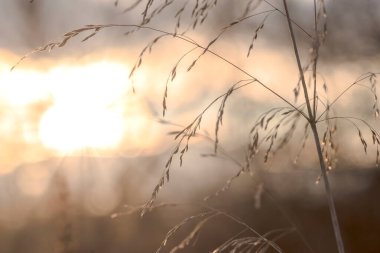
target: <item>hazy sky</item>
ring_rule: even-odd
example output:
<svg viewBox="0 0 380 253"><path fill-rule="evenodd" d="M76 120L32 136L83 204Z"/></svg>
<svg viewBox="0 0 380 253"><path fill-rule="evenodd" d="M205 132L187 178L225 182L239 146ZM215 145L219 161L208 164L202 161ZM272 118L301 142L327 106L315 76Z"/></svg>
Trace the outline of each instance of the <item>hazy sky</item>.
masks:
<svg viewBox="0 0 380 253"><path fill-rule="evenodd" d="M126 8L134 1L121 0L116 8L112 1L102 0L87 0L69 1L59 0L53 1L37 0L32 4L25 0L3 0L0 4L1 23L0 28L0 47L22 54L25 52L57 38L69 30L88 24L123 23L138 23L143 4L137 7L133 12L121 13ZM328 42L329 54L340 56L354 57L369 56L378 52L379 25L380 19L378 14L380 7L379 1L373 0L357 1L351 0L343 3L336 1L326 1L328 16L328 27L329 31ZM239 1L240 5L235 1L221 1L219 5L211 15L211 24L215 26L221 26L223 21L228 22L228 19L238 16L248 1ZM311 7L313 1L293 4L294 1L290 1L291 10L295 20L299 22L307 31L312 31L312 21L308 19L312 13ZM278 36L283 26L274 25L261 36ZM170 22L172 15L165 11L161 18L154 21L161 23ZM272 0L272 4L282 9L282 1ZM107 41L104 46L112 46L117 40ZM274 44L282 43L275 37L270 41ZM269 4L263 3L261 9L269 9ZM178 1L177 7L184 1ZM281 14L275 14L274 20Z"/></svg>
<svg viewBox="0 0 380 253"><path fill-rule="evenodd" d="M161 114L165 84L175 64L193 46L167 36L155 44L151 53L144 54L142 65L130 81L128 77L143 47L158 34L144 30L125 36L126 28L115 28L105 29L87 42L80 42L88 33L75 38L62 48L55 49L49 54L45 52L32 55L10 73L9 69L21 56L52 41L59 41L65 33L89 24L138 24L141 20L142 5L127 13L121 12L134 1L120 0L118 6L114 6L114 0L36 0L32 3L26 0L0 0L0 130L0 175L8 175L21 165L75 152L86 146L94 148L89 155L132 157L139 155L153 155L170 151L174 144L166 133L180 128L156 123ZM347 0L343 1L326 1L327 15L327 38L320 55L319 73L324 77L319 79L320 89L325 80L329 87L328 95L333 97L364 72L380 70L380 2L375 0L361 1ZM285 18L277 12L269 16L255 43L250 57L246 57L250 42L255 30L259 26L266 14L259 15L226 32L211 49L249 72L290 101L293 101L293 89L296 85L298 76ZM167 112L166 119L185 126L216 97L224 93L237 81L247 77L230 65L209 54L203 55L190 72L186 70L202 50L197 50L185 56L178 65L176 78L168 84ZM221 134L221 143L233 152L246 146L249 129L261 111L272 106L284 106L283 102L257 85L235 92L227 102ZM237 1L223 0L209 15L205 24L195 31L188 34L205 46L220 30L242 14L248 1ZM361 92L355 94L350 92L338 108L368 117L373 98ZM290 9L294 20L308 32L313 34L312 1L290 1ZM176 11L187 1L177 1L172 8L162 12L150 25L168 31L174 31ZM201 129L213 135L219 104L215 104L202 119ZM311 40L296 28L304 64L309 54ZM20 187L21 192L26 191L32 195L42 195L41 184L35 183ZM30 170L24 168L17 178L18 185L24 185L30 175ZM49 180L50 172L43 170L34 180ZM117 178L112 177L100 182L101 187L109 187ZM267 3L263 3L254 13L272 9ZM362 153L356 152L347 160L357 161ZM270 0L272 4L282 9L280 0ZM117 200L112 200L110 206L104 213L117 205ZM362 104L370 100L368 110L364 110ZM353 149L363 151L359 143ZM191 162L197 161L198 156L192 155ZM236 152L239 159L243 158L244 154ZM345 133L347 125L343 125L341 132ZM82 149L80 155L88 155ZM355 103L349 103L354 96ZM102 170L99 177L104 177Z"/></svg>
<svg viewBox="0 0 380 253"><path fill-rule="evenodd" d="M94 139L90 133L83 134L90 125L99 125L101 130L92 133L99 136L102 131L114 131L114 137L98 142L113 146L121 136L137 136L136 129L145 124L142 115L151 119L161 114L164 88L173 66L192 46L176 39L164 38L154 45L151 54L144 53L143 63L132 81L128 80L128 75L136 61L142 48L158 34L145 30L125 36L126 28L112 28L101 30L97 36L83 43L79 41L90 33L77 36L64 47L56 49L50 55L45 52L32 55L18 66L12 74L7 70L23 55L38 47L53 41L59 41L66 32L91 24L138 24L141 20L142 4L131 11L123 13L124 9L131 5L133 1L119 1L118 7L111 1L80 0L76 1L57 0L53 1L37 0L32 3L22 0L3 0L0 4L0 41L2 88L2 100L5 106L10 106L16 113L11 114L4 109L3 114L11 126L13 134L3 138L19 147L20 143L13 140L13 135L21 135L33 142L43 138L42 146L52 147L67 135L72 135L79 127L72 123L74 127L65 129L66 134L59 134L62 122L77 122L81 117L78 109L66 109L87 105L82 114L94 115L87 119L89 125L84 124L80 132L84 142ZM362 73L369 71L376 72L379 60L379 18L378 14L379 1L347 1L343 4L337 1L327 1L327 38L320 54L320 72L328 83L331 97ZM297 81L297 71L284 16L276 11L268 17L254 44L252 53L248 59L246 53L255 30L267 14L262 14L244 22L224 34L212 49L248 71L286 98L292 100L292 91ZM244 77L239 71L210 55L203 55L192 72L186 72L187 68L200 50L188 54L178 65L178 75L173 83L169 82L168 105L168 119L184 124L213 98L224 92L235 82ZM211 12L205 24L195 31L188 34L205 46L221 29L242 14L248 1L221 1ZM268 106L264 102L275 97L257 87L240 95L244 99L236 101L229 107L231 120L226 122L226 130L230 126L239 126L239 133L233 138L246 138L238 135L248 128L244 116L252 118L260 108ZM290 9L294 20L311 34L313 30L312 3L290 1ZM186 1L175 1L172 7L162 12L150 25L167 31L173 31L176 23L175 14ZM311 41L300 29L296 29L304 64L307 60ZM101 125L95 114L102 115L115 125L125 124L118 129ZM216 108L212 108L210 119L204 119L206 129L214 124ZM268 3L264 2L253 12L257 13L273 9ZM185 28L190 14L188 10L183 16L180 30ZM248 114L241 111L250 107L252 101L259 103ZM149 139L159 140L156 134L160 131L155 129ZM127 123L124 115L136 115L128 118L140 118ZM282 10L281 1L268 1ZM90 112L95 107L102 107L103 112ZM137 137L125 142L126 143L139 142ZM82 144L64 144L66 151L69 147ZM107 92L111 92L103 100L102 95ZM128 109L122 106L123 102L129 104ZM29 154L26 160L38 154ZM3 122L3 129L10 128ZM125 134L127 127L132 134ZM133 87L137 93L131 96ZM25 139L22 145L28 145ZM192 8L190 1L187 8ZM112 113L108 111L113 105Z"/></svg>
<svg viewBox="0 0 380 253"><path fill-rule="evenodd" d="M142 65L131 80L127 79L143 47L159 34L148 30L142 30L127 36L123 35L129 28L111 28L100 31L98 35L83 43L79 41L90 33L79 35L62 48L55 49L50 54L45 52L32 55L10 73L9 69L23 55L52 41L60 41L66 32L91 24L137 24L141 21L142 3L130 12L122 13L133 1L120 1L116 7L113 1L80 0L76 1L56 0L57 1L37 0L32 3L24 0L3 0L0 4L1 101L3 105L1 126L5 133L3 137L5 167L13 167L19 163L46 158L57 153L69 152L84 145L95 146L120 147L128 155L135 155L142 150L148 154L153 152L162 140L162 125L152 123L161 115L165 84L174 65L193 46L180 40L163 38L154 45L151 53L145 53L142 58ZM379 1L370 0L366 1L347 1L343 4L337 1L326 1L327 19L327 39L320 52L319 72L329 87L329 96L333 97L357 77L368 71L376 72L380 56L379 43ZM243 68L290 101L293 101L293 89L297 82L297 71L284 16L277 11L267 17L264 28L260 30L251 55L246 57L250 42L255 30L265 17L265 13L249 19L225 33L211 48L215 51ZM173 82L168 82L167 119L184 126L214 98L226 91L232 84L245 77L233 67L208 54L201 57L192 71L187 73L186 69L201 51L195 50L181 60L177 67L177 75ZM225 139L226 143L244 143L247 131L260 110L270 106L266 101L273 101L275 106L283 103L257 85L232 97L226 109L228 119L224 123L222 134L230 133ZM209 13L207 21L195 31L189 31L189 35L205 46L220 30L242 14L250 1L221 1ZM290 1L290 8L294 21L309 33L313 34L313 3ZM150 26L173 32L176 22L175 14L187 1L175 1L173 5L151 21ZM308 62L311 39L296 27L303 63ZM202 123L205 130L213 132L218 104L204 118ZM352 92L342 101L341 108L362 113L363 108L354 104L348 105ZM191 2L187 6L182 18L180 31L186 28L189 22ZM252 14L273 9L268 3L262 2ZM282 10L281 1L271 0L271 4ZM14 150L27 150L22 157L16 156ZM366 101L371 96L360 96L355 99ZM66 136L73 136L76 141L68 140Z"/></svg>
<svg viewBox="0 0 380 253"><path fill-rule="evenodd" d="M184 128L206 108L198 132L202 135L192 138L181 168L178 155L173 159L169 182L158 195L169 202L194 200L196 194L212 194L240 169L235 161L244 162L250 129L261 113L271 108L288 105L257 83L233 92L225 102L224 110L220 109L222 98L209 108L210 103L250 74L290 102L294 101L293 91L298 81L298 71L285 17L279 12L274 12L265 18L272 5L283 11L282 0L220 0L207 16L207 20L195 30L189 29L188 36L205 47L225 27L244 14L247 4L262 3L251 14L259 14L227 30L210 48L221 57L205 53L189 72L193 62L203 51L192 44L169 36L162 38L143 53L141 66L129 77L142 49L161 33L144 29L125 35L132 28L118 27L104 29L87 41L81 42L91 31L78 35L61 48L29 55L11 72L11 68L24 55L51 42L61 41L65 33L92 24L140 24L146 0L133 10L123 13L136 0L119 0L116 7L113 0L33 0L0 0L0 251L40 252L61 242L68 229L79 243L71 243L79 253L86 239L96 253L100 244L109 251L108 238L119 238L118 244L112 244L114 250L135 238L137 227L152 220L108 220L110 213L126 210L123 204L141 204L149 199L178 140L173 140L176 132ZM317 87L322 101L318 108L321 113L328 96L331 100L365 72L380 72L380 0L326 0L326 17L327 25L327 36L319 54ZM307 206L324 193L322 184L314 184L319 174L315 146L310 137L297 163L293 162L302 145L305 120L301 120L290 143L264 166L265 143L254 165L254 181L247 177L232 186L240 194L249 181L249 202L253 200L256 176L278 173L285 176L269 176L269 185L278 196L303 198L314 197L301 204ZM376 149L366 125L358 121L368 145L366 156L356 128L348 120L338 123L339 169L374 168ZM373 121L374 96L365 87L351 89L332 109L344 116L354 116L366 119L378 129L380 121ZM181 18L180 32L191 26L191 10L195 3L208 0L174 0L173 5L156 16L148 26L171 32L175 30L178 14ZM358 197L353 192L365 192L375 177L358 175L343 177L332 175L334 197ZM293 20L313 37L314 24L313 0L288 0ZM299 29L295 28L303 66L310 60L311 38ZM219 142L223 159L206 156L213 152L217 118L222 112L224 117L219 129ZM247 58L250 43L264 19L264 23ZM165 209L164 221L148 231L157 232L156 228L167 225L168 216ZM165 122L161 119L166 85L167 89ZM99 227L85 217L104 217ZM186 2L186 8L183 14L177 13ZM320 129L321 137L326 128L322 123ZM165 1L155 0L153 8ZM307 70L305 79L310 80L311 72ZM325 235L326 227L320 227L321 234ZM369 81L362 81L361 85L370 86ZM325 83L328 87L326 93L323 88ZM242 209L239 203L235 209Z"/></svg>

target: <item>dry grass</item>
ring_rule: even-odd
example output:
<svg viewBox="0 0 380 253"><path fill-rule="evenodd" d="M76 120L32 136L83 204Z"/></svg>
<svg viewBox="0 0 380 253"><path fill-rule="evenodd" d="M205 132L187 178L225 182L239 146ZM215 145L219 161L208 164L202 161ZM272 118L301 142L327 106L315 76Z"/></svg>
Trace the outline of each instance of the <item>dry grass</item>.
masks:
<svg viewBox="0 0 380 253"><path fill-rule="evenodd" d="M15 67L24 59L32 54L55 49L64 46L75 37L84 34L83 42L93 37L100 31L111 28L130 28L126 35L147 30L156 32L157 36L143 47L130 74L130 78L143 64L144 57L152 51L154 46L164 38L180 39L193 47L182 54L172 68L166 81L162 104L163 117L168 109L167 105L169 84L175 79L178 73L191 71L204 54L214 55L216 59L226 63L247 78L234 82L227 91L214 99L189 123L180 130L170 133L174 135L175 145L167 161L162 174L152 192L151 197L144 206L129 209L126 213L141 212L142 216L149 211L168 204L154 204L162 187L169 181L173 162L177 158L181 167L185 155L189 150L192 138L202 135L201 130L202 118L211 107L219 103L216 119L214 137L206 137L214 143L213 153L203 156L222 156L233 161L239 168L238 172L232 177L219 190L204 198L207 200L229 189L233 181L243 175L253 175L254 168L253 162L259 152L263 152L265 163L271 159L292 140L298 126L302 125L302 141L295 162L300 159L301 153L309 139L311 129L317 149L315 153L319 156L321 175L316 181L323 180L325 187L339 252L344 253L344 248L327 174L337 166L338 145L336 136L339 132L338 121L348 121L358 133L358 138L366 154L369 143L363 131L369 132L372 139L372 143L376 148L376 165L379 165L379 156L380 136L378 130L363 119L357 117L337 115L333 108L342 96L354 87L363 87L371 93L374 99L371 109L376 119L379 115L376 77L378 73L367 73L361 76L332 100L328 99L328 85L318 73L319 51L327 36L327 9L324 0L314 1L314 32L309 32L292 19L285 0L283 2L283 8L277 7L269 1L247 1L240 16L228 23L205 46L187 36L188 32L196 29L207 21L218 4L218 0L199 0L182 2L174 0L157 1L153 0L137 0L123 11L132 11L139 6L143 8L141 24L123 24L89 25L66 33L61 40L47 44L22 57ZM248 20L258 17L262 18L258 26L254 27L246 56L251 57L255 42L262 31L266 22L274 14L284 15L284 22L287 21L299 72L299 80L294 89L294 103L286 99L247 71L213 50L213 46L223 39L223 35ZM219 134L228 100L236 91L252 85L260 85L281 100L286 106L279 108L273 108L259 116L257 120L251 128L244 162L236 161L223 150L220 145ZM274 242L296 228L274 230L262 235L240 220L222 211L207 207L205 211L187 218L171 229L156 252L163 250L168 240L175 236L176 232L188 223L196 223L192 231L176 246L169 252L176 252L192 243L202 228L213 219L220 216L230 219L244 227L242 231L218 247L212 252L264 252L270 248L282 253L280 246ZM293 30L293 25L306 35L311 48L306 64L302 65L298 51L297 39ZM174 26L173 32L154 27L154 18L160 19L160 13L168 9L175 13L173 22ZM189 66L182 67L182 60L192 57ZM266 6L268 10L256 12L257 6ZM304 103L296 105L302 92L304 96ZM318 129L323 129L322 139L318 134ZM309 83L305 78L310 73ZM259 192L256 199L260 199ZM194 58L193 53L198 53ZM247 236L247 231L252 234ZM115 1L116 7L119 1ZM112 217L121 216L116 214Z"/></svg>

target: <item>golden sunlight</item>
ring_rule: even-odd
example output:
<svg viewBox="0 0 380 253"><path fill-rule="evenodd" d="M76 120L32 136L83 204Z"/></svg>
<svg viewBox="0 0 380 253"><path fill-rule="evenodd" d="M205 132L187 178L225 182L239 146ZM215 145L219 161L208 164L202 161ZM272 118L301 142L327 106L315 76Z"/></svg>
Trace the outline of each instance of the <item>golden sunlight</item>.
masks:
<svg viewBox="0 0 380 253"><path fill-rule="evenodd" d="M9 67L2 69L0 77L0 97L3 102L10 105L15 106L26 106L31 104L37 101L47 98L48 94L46 78L44 73L30 70L19 70L17 69L11 72L10 72ZM33 81L38 80L38 83Z"/></svg>
<svg viewBox="0 0 380 253"><path fill-rule="evenodd" d="M44 114L40 122L39 135L43 144L48 147L64 152L71 152L86 148L106 149L115 147L120 143L123 133L123 117L120 106L121 100L127 91L128 85L128 71L125 66L116 63L104 62L98 62L82 66L62 66L52 69L49 74L49 79L51 78L49 85L49 90L54 102L53 106Z"/></svg>
<svg viewBox="0 0 380 253"><path fill-rule="evenodd" d="M127 56L114 55L111 60L103 60L102 56L94 55L75 61L68 59L58 62L52 62L45 59L29 62L10 71L12 63L17 62L18 57L9 53L0 52L3 57L0 61L0 118L1 137L5 144L1 150L0 174L5 174L11 172L20 164L35 162L56 156L82 154L91 150L91 155L99 156L134 156L138 154L151 154L159 151L158 147L162 140L160 125L155 123L149 98L158 88L154 86L149 88L147 82L144 71L138 71L133 79L129 79L130 66L124 60ZM136 89L136 94L132 92L132 86Z"/></svg>
<svg viewBox="0 0 380 253"><path fill-rule="evenodd" d="M115 147L120 142L123 132L122 122L123 123L122 117L116 113L101 107L87 107L83 108L77 107L54 106L45 113L40 123L39 135L44 145L64 152L69 152L79 150L85 148L97 148L99 149Z"/></svg>

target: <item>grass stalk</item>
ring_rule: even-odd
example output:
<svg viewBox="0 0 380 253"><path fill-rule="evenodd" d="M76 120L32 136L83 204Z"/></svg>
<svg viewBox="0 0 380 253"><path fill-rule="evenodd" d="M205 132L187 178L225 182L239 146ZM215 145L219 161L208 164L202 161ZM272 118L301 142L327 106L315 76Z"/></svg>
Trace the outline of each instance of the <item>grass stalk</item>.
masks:
<svg viewBox="0 0 380 253"><path fill-rule="evenodd" d="M287 20L290 32L291 38L298 67L305 98L307 108L309 116L309 123L312 130L316 146L319 159L320 167L323 180L330 213L330 217L332 222L333 228L338 250L339 253L345 253L342 237L335 206L332 192L328 178L327 174L327 170L324 162L321 145L319 139L316 123L316 111L314 115L311 107L306 84L299 55L291 20L286 0L283 0L283 4L285 9Z"/></svg>
<svg viewBox="0 0 380 253"><path fill-rule="evenodd" d="M313 77L314 81L313 85L314 89L313 94L313 111L314 119L316 118L317 104L317 76L316 78L317 70L318 53L319 47L318 27L317 17L317 13L316 0L314 0L314 24L315 36L313 46L314 55L313 56Z"/></svg>

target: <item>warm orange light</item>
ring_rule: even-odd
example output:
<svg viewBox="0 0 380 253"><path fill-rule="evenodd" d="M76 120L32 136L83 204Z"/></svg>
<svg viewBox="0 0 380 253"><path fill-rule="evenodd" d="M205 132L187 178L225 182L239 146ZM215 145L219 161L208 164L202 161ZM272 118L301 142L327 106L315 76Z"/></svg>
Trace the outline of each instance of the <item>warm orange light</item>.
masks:
<svg viewBox="0 0 380 253"><path fill-rule="evenodd" d="M54 102L53 106L44 114L40 123L39 131L39 135L43 144L47 147L51 148L64 152L70 152L79 150L85 148L93 148L102 149L113 148L119 144L122 138L124 129L122 112L120 110L120 103L128 87L128 71L125 66L120 64L107 62L99 62L81 66L62 66L52 69L49 73L50 82L49 83L49 90Z"/></svg>
<svg viewBox="0 0 380 253"><path fill-rule="evenodd" d="M121 141L123 132L123 121L122 116L105 108L95 107L82 108L68 107L63 106L55 106L48 110L43 117L40 123L40 138L45 146L59 150L59 151L68 152L79 150L85 148L99 148L97 149L113 148Z"/></svg>
<svg viewBox="0 0 380 253"><path fill-rule="evenodd" d="M162 130L155 122L150 105L151 100L146 98L154 98L162 95L162 87L146 77L146 71L139 69L129 80L130 66L124 60L129 57L117 55L101 61L96 55L75 61L68 59L55 62L49 61L35 61L29 62L10 71L12 64L20 58L13 55L5 55L0 62L0 119L0 136L9 140L3 149L10 150L11 144L13 157L8 156L7 160L2 159L0 171L11 171L15 164L36 161L57 155L78 154L89 150L96 151L91 155L112 155L133 156L137 154L157 152L160 145Z"/></svg>
<svg viewBox="0 0 380 253"><path fill-rule="evenodd" d="M11 72L9 70L9 66L0 69L0 97L1 101L11 106L26 106L33 103L47 98L48 94L47 85L47 81L46 77L43 72L38 72L30 70L21 70L17 69Z"/></svg>

